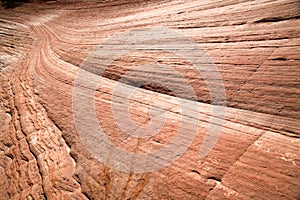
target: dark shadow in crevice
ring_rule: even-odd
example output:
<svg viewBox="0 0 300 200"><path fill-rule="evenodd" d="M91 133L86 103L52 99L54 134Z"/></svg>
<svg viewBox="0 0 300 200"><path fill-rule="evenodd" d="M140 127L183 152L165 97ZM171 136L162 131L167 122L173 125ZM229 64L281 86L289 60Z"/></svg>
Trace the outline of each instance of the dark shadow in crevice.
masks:
<svg viewBox="0 0 300 200"><path fill-rule="evenodd" d="M6 9L12 9L17 7L23 4L24 3L28 3L31 1L27 0L1 0L1 5Z"/></svg>

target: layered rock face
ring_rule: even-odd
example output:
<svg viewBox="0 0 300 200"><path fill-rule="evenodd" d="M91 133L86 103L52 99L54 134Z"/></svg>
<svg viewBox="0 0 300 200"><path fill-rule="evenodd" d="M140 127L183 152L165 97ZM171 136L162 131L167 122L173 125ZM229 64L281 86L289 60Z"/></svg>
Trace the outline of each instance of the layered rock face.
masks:
<svg viewBox="0 0 300 200"><path fill-rule="evenodd" d="M25 4L13 9L1 9L0 18L0 199L213 199L300 199L300 193L300 100L300 38L300 1L287 0L229 1L176 0L136 1L119 0L95 1L67 1L62 0Z"/></svg>

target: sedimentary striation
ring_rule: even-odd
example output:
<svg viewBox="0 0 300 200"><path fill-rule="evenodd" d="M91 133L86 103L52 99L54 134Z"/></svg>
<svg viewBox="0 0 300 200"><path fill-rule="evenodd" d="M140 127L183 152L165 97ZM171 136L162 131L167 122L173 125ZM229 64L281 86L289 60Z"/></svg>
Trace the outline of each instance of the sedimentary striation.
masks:
<svg viewBox="0 0 300 200"><path fill-rule="evenodd" d="M29 3L13 9L1 9L0 16L0 191L1 199L203 199L300 199L300 142L299 138L300 130L300 59L300 6L297 0L219 1L183 1L179 0L143 1L112 0L104 1L57 1ZM223 124L216 124L221 133L215 145L204 158L198 157L214 117L213 108L220 106L214 104L204 78L191 68L193 64L171 52L147 48L129 52L106 66L102 64L115 54L89 58L92 52L115 35L128 31L145 30L153 27L163 27L176 32L200 45L217 68L222 78L226 96L225 115ZM101 161L89 151L88 144L83 141L75 122L88 119L74 119L74 89L77 74L82 70L97 76L98 86L86 90L94 90L94 104L86 107L95 109L96 116L108 139L121 149L138 154L155 151L172 142L184 118L188 119L183 128L187 135L194 130L195 135L187 150L169 165L157 170L141 173L119 170ZM124 99L129 101L129 105L125 105L132 122L141 127L145 126L152 120L148 110L153 107L163 108L166 117L163 127L153 136L146 138L135 137L118 127L115 118L116 114L126 119L125 111L111 109L116 104L122 105ZM196 99L187 95L182 82L183 78L163 70L163 65L175 69L187 80L195 93ZM193 106L183 115L179 99L193 102ZM118 85L124 87L124 94L115 90ZM136 66L148 65L157 66L140 68L134 71ZM115 45L123 48L121 39ZM192 123L198 124L195 130L190 127ZM176 95L170 87L179 89ZM193 113L197 113L199 118L193 119ZM126 92L134 90L129 97ZM75 105L80 113L82 107ZM180 43L182 38L175 38Z"/></svg>

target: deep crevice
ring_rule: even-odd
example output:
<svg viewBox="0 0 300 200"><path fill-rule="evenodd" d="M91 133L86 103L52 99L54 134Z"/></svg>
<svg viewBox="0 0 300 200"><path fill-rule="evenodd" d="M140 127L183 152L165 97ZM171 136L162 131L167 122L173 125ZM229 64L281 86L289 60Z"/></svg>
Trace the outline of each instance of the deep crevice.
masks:
<svg viewBox="0 0 300 200"><path fill-rule="evenodd" d="M300 18L300 15L295 15L297 16L287 17L268 17L260 19L261 20L254 21L254 23L261 23L274 22L278 22L287 20L298 19Z"/></svg>

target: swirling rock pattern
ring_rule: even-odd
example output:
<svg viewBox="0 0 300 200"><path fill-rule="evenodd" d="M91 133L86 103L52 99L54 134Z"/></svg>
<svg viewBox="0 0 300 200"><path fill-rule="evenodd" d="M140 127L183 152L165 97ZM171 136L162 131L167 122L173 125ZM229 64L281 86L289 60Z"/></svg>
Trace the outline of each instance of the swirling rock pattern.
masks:
<svg viewBox="0 0 300 200"><path fill-rule="evenodd" d="M300 199L300 142L299 138L300 128L300 67L300 38L300 8L299 1L294 0L223 1L179 0L143 1L139 0L76 1L59 0L54 1L25 4L12 10L1 9L0 16L0 152L0 199L198 199ZM196 92L200 115L199 127L194 141L185 153L177 160L166 167L154 172L137 174L119 172L98 161L87 150L80 138L74 124L72 112L72 96L74 81L79 68L91 51L99 44L113 35L124 31L145 28L154 26L162 26L175 30L201 44L218 68L223 78L227 99L226 116L222 134L212 151L203 159L199 159L199 152L212 117L209 93L202 79L195 79L193 72L186 74ZM134 152L152 151L168 143L178 128L180 114L175 98L189 98L183 95L176 97L166 88L152 84L148 76L167 77L159 69L154 72L138 71L124 83L132 85L137 82L142 82L144 86L132 97L130 111L132 119L138 124L142 125L148 122L147 108L152 105L161 105L170 115L162 133L146 140L124 137L114 122L111 110L111 101L114 88L124 73L134 66L149 62L171 65L183 73L189 64L167 52L146 52L136 51L113 62L100 79L100 87L96 89L95 104L97 115L110 140L121 148ZM180 87L180 79L175 78L170 82L175 86Z"/></svg>

